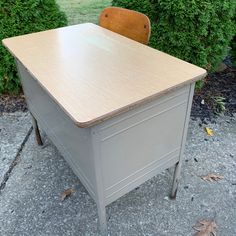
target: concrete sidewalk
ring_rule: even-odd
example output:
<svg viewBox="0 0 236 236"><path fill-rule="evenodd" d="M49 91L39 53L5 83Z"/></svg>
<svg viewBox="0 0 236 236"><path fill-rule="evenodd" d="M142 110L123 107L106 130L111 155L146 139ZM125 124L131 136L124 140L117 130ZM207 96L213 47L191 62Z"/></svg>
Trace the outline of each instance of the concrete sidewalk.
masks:
<svg viewBox="0 0 236 236"><path fill-rule="evenodd" d="M185 160L182 171L182 177L176 201L169 200L168 196L172 180L172 171L165 171L118 200L107 207L108 225L110 236L133 236L145 235L162 236L189 236L194 234L193 226L199 219L215 219L218 226L218 236L236 236L236 117L220 117L215 124L208 124L214 131L215 135L209 138L204 130L204 126L199 126L200 121L190 121L188 140L186 145ZM45 144L42 148L37 146L35 142L28 113L16 113L12 114L4 114L0 118L0 183L1 187L0 198L0 236L20 235L41 236L61 236L69 235L73 236L98 235L97 226L97 211L96 206L78 179L72 172L66 163L45 135L43 136ZM199 176L215 173L222 175L224 179L218 182L204 182ZM60 193L73 186L77 192L61 203Z"/></svg>

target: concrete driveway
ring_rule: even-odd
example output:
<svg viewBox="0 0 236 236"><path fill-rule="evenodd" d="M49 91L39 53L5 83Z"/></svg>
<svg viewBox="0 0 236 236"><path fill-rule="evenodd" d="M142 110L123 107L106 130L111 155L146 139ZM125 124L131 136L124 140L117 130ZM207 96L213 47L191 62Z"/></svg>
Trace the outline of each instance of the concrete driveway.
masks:
<svg viewBox="0 0 236 236"><path fill-rule="evenodd" d="M215 220L218 226L217 235L224 236L236 236L236 116L232 117L223 116L217 119L216 123L203 124L198 120L190 122L181 182L176 200L169 200L168 196L172 179L172 170L167 170L121 198L107 207L109 234L113 236L119 235L124 236L154 235L161 236L190 236L196 232L192 227L197 221L202 219ZM0 118L0 229L0 236L26 235L35 236L63 236L68 235L72 236L99 235L97 228L98 219L96 205L79 180L73 173L51 142L47 138L44 133L43 137L45 143L43 147L38 147L35 142L28 113L4 113ZM202 180L201 177L210 173L215 173L225 177L217 182L209 182ZM66 189L72 187L77 190L73 195L62 202L59 195ZM208 136L204 130L205 126L212 128L214 132L214 137Z"/></svg>

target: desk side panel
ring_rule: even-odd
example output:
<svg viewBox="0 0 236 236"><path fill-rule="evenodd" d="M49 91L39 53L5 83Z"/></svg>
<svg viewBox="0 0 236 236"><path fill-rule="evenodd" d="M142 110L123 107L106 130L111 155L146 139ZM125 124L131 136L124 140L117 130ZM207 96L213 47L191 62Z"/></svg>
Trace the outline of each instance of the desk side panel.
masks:
<svg viewBox="0 0 236 236"><path fill-rule="evenodd" d="M103 179L105 191L106 204L110 203L162 171L176 164L179 160L181 144L190 86L185 86L158 99L137 109L124 114L101 125L100 131L101 133L101 154L103 175Z"/></svg>
<svg viewBox="0 0 236 236"><path fill-rule="evenodd" d="M28 72L20 62L17 62L18 70L20 72L21 80L29 109L47 135L52 141L68 163L74 172L79 178L94 199L95 199L95 180L94 171L92 171L94 165L91 150L91 128L85 129L77 127L73 122L41 87L38 83Z"/></svg>

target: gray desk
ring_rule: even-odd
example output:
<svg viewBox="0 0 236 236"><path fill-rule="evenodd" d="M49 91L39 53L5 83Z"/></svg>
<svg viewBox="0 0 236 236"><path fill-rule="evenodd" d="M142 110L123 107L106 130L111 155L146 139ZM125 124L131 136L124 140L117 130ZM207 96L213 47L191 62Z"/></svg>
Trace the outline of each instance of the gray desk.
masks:
<svg viewBox="0 0 236 236"><path fill-rule="evenodd" d="M105 207L120 197L167 168L176 165L171 196L175 197L179 180L181 165L190 113L195 81L202 78L206 75L206 71L198 67L104 29L93 24L83 24L6 39L3 42L16 59L17 64L28 106L33 117L34 125L37 131L37 121L64 157L97 204L102 235L107 235Z"/></svg>

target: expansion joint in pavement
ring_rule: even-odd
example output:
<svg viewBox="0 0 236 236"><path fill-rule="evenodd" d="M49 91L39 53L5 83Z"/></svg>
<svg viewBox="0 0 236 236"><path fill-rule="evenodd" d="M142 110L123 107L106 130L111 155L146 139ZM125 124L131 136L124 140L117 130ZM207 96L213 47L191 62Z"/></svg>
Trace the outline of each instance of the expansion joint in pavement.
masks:
<svg viewBox="0 0 236 236"><path fill-rule="evenodd" d="M32 132L33 128L32 126L31 126L26 135L18 150L14 159L10 165L8 170L4 175L3 180L0 184L0 195L1 193L1 192L5 187L8 180L14 168L18 163L19 162L21 153Z"/></svg>

